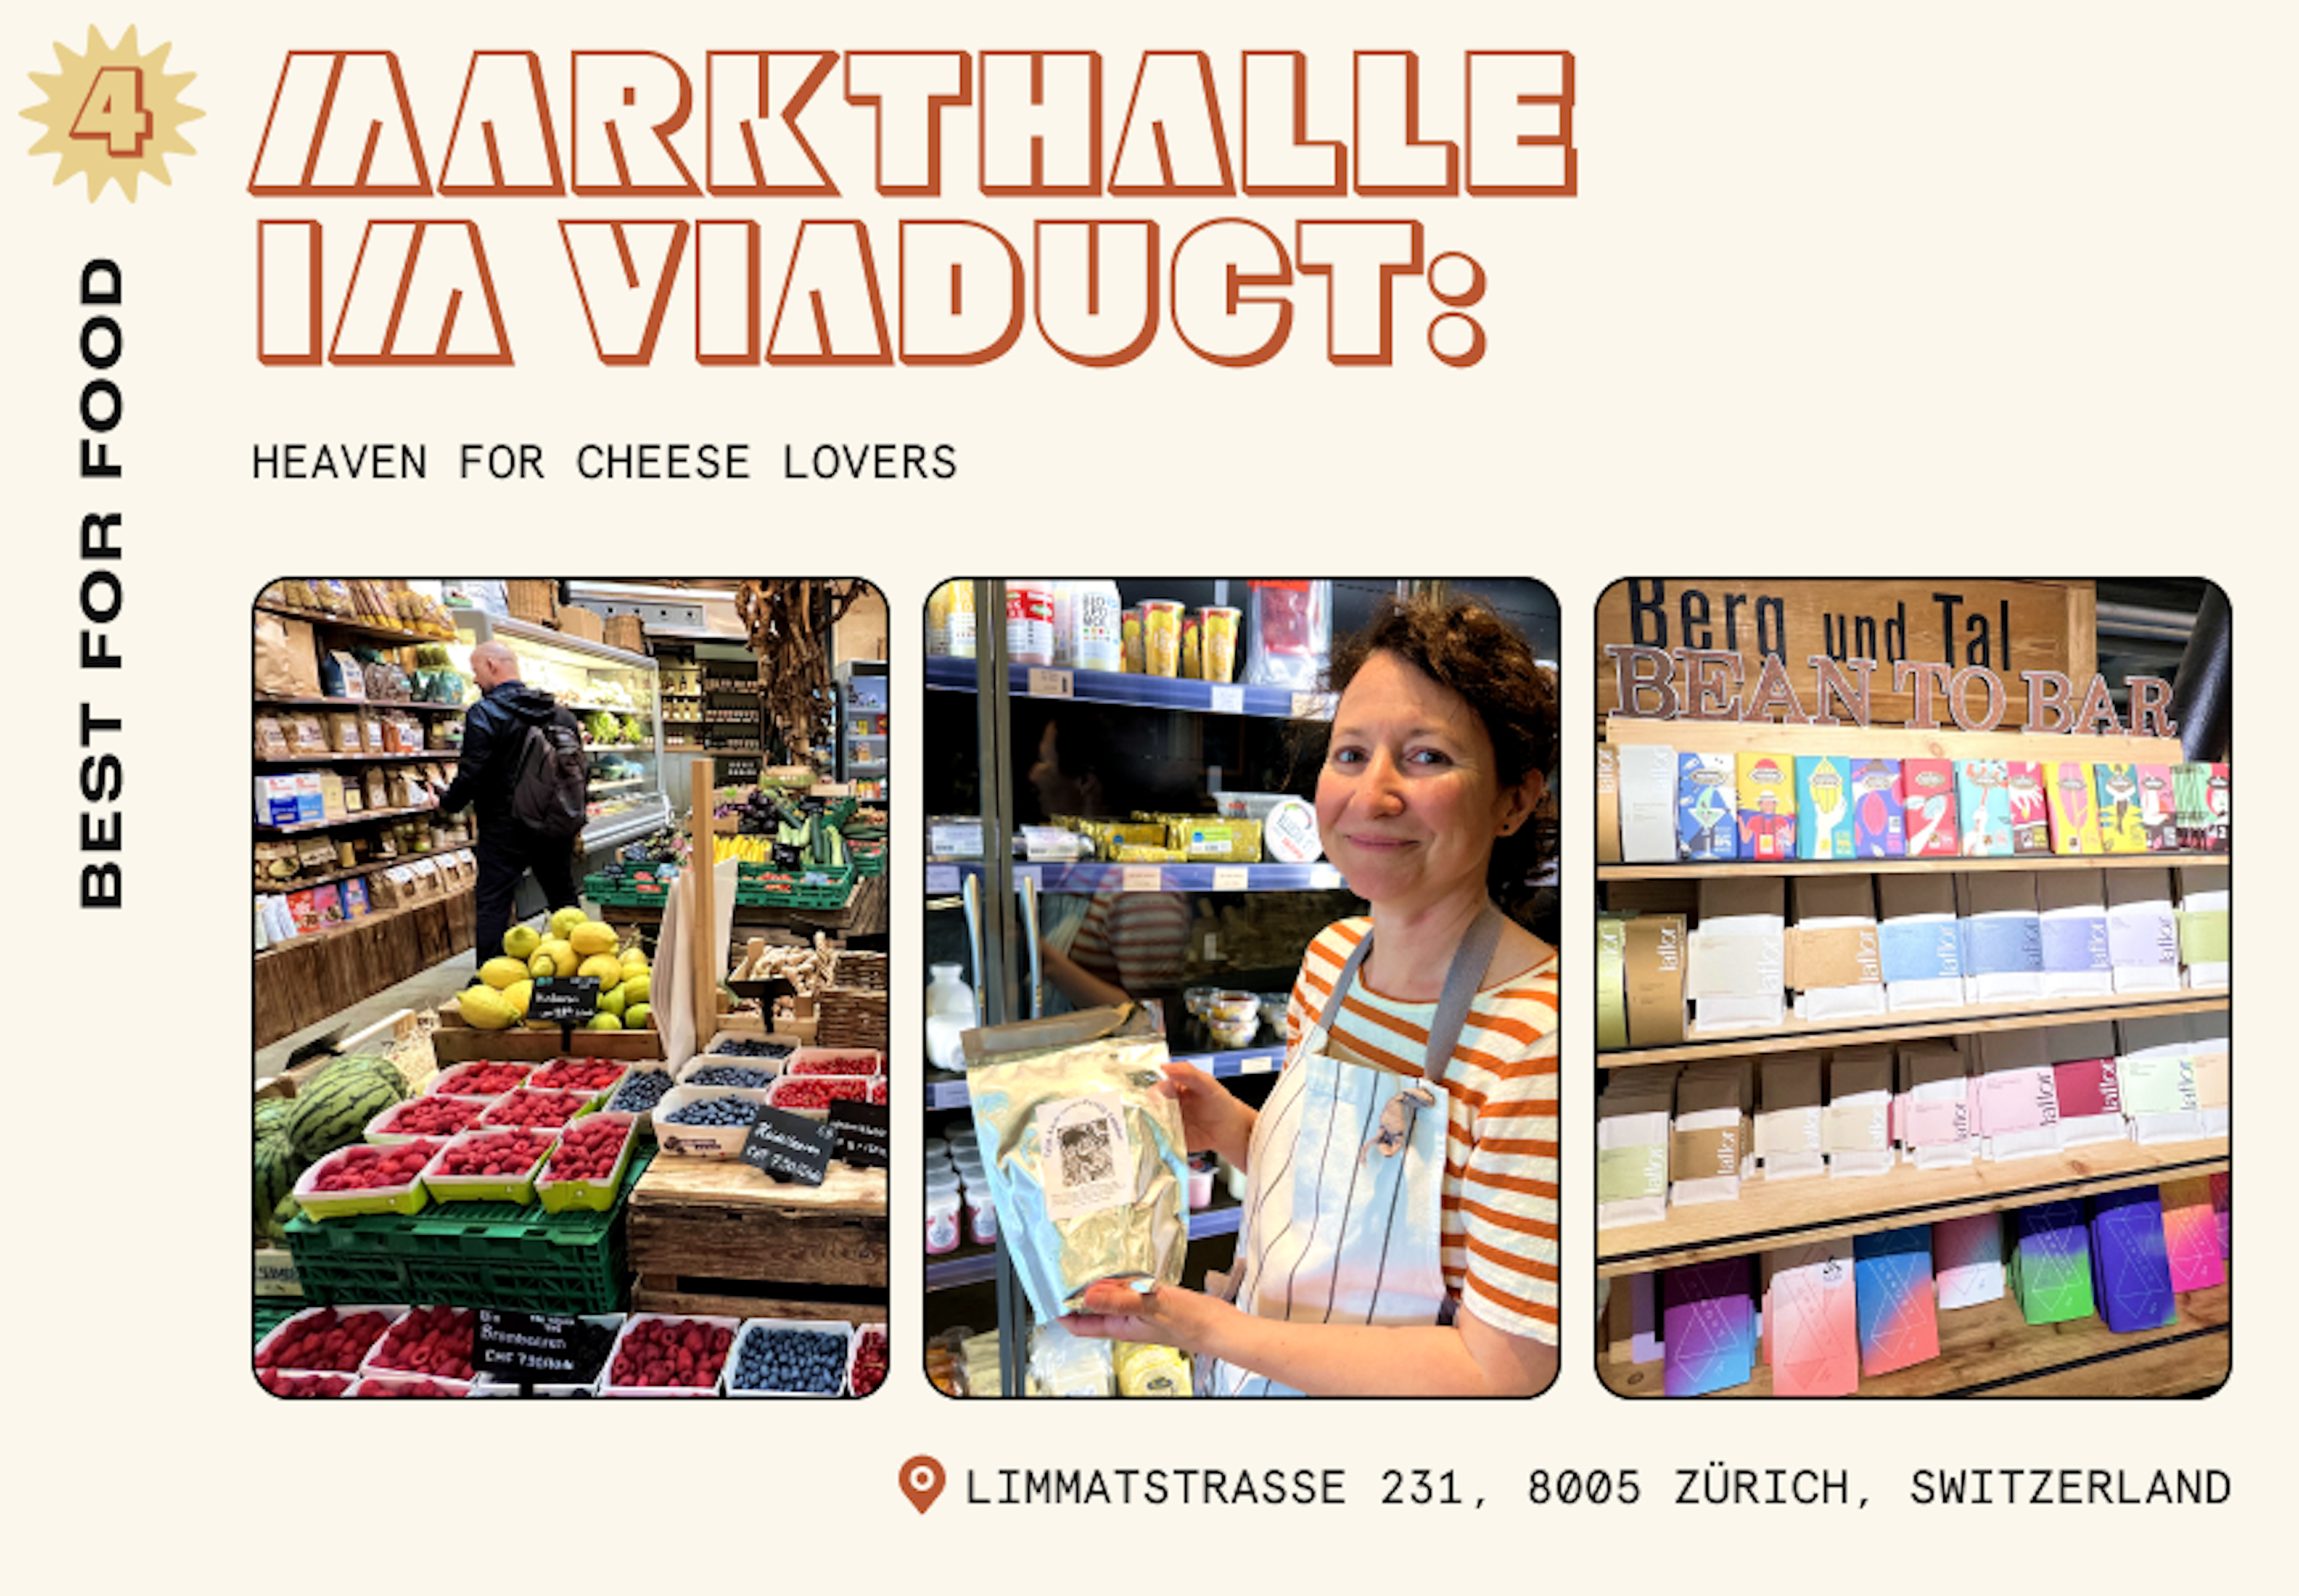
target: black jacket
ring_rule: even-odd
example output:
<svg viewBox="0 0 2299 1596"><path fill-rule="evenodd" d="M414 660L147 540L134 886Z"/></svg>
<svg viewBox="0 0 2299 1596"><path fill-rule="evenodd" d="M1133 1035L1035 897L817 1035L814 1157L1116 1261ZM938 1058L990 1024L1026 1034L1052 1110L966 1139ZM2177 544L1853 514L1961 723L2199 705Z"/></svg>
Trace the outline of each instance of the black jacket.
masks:
<svg viewBox="0 0 2299 1596"><path fill-rule="evenodd" d="M579 732L579 722L549 694L514 679L498 683L467 711L458 772L442 798L440 808L447 813L472 806L483 833L523 831L512 819L510 802L528 728L559 719Z"/></svg>

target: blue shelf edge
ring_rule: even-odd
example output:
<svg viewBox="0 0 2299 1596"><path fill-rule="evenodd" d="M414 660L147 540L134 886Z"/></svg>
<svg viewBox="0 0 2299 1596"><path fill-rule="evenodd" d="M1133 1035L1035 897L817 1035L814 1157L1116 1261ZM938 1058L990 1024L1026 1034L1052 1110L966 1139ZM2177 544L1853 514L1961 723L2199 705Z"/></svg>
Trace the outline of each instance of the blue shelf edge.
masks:
<svg viewBox="0 0 2299 1596"><path fill-rule="evenodd" d="M1283 892L1346 889L1347 883L1337 867L1324 861L1306 865L1267 863L1241 865L1193 864L1135 865L1096 862L1031 864L1017 861L1013 868L1017 884L1034 874L1042 892L1083 894L1105 892L1208 893L1224 891ZM959 883L969 876L978 877L985 868L979 861L931 861L925 867L927 894L960 891ZM1233 872L1245 872L1244 885L1237 885ZM1225 883L1217 877L1217 871L1232 873ZM1138 885L1127 885L1129 871Z"/></svg>
<svg viewBox="0 0 2299 1596"><path fill-rule="evenodd" d="M1207 713L1238 713L1258 718L1295 719L1297 698L1310 702L1328 718L1332 708L1325 694L1298 694L1289 688L1216 684L1190 678L1067 669L1071 689L1067 696L1077 702ZM928 656L925 684L929 690L975 692L977 686L976 661L951 656ZM1008 693L1015 697L1042 696L1029 692L1031 666L1009 665ZM1238 694L1236 702L1216 711L1215 694Z"/></svg>

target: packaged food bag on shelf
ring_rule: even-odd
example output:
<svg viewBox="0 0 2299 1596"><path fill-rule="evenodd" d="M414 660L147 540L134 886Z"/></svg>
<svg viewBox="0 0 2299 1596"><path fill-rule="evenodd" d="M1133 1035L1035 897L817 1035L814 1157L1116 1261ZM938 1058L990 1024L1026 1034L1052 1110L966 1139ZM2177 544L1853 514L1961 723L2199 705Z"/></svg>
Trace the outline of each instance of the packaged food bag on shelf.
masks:
<svg viewBox="0 0 2299 1596"><path fill-rule="evenodd" d="M1854 1394L1858 1384L1860 1350L1855 1299L1855 1249L1852 1238L1847 1237L1767 1251L1761 1259L1762 1348L1764 1361L1772 1370L1772 1393L1781 1396L1838 1396Z"/></svg>
<svg viewBox="0 0 2299 1596"><path fill-rule="evenodd" d="M1890 1050L1879 1047L1836 1049L1828 1067L1828 1110L1823 1123L1823 1143L1831 1178L1887 1174L1896 1161L1889 1119L1893 1090L1893 1066Z"/></svg>
<svg viewBox="0 0 2299 1596"><path fill-rule="evenodd" d="M2227 1135L2229 1126L2229 1063L2228 1015L2223 1012L2201 1014L2190 1017L2195 1048L2189 1058L2196 1085L2198 1105L2202 1114L2204 1133L2207 1135Z"/></svg>
<svg viewBox="0 0 2299 1596"><path fill-rule="evenodd" d="M2207 1135L2195 1068L2195 1034L2188 1016L2135 1018L2117 1022L2120 1047L2117 1073L2124 1115L2130 1121L2132 1140L2145 1144L2198 1140Z"/></svg>
<svg viewBox="0 0 2299 1596"><path fill-rule="evenodd" d="M1737 1200L1753 1159L1748 1114L1752 1066L1749 1060L1694 1063L1678 1076L1670 1159L1670 1204L1675 1206Z"/></svg>
<svg viewBox="0 0 2299 1596"><path fill-rule="evenodd" d="M1626 999L1626 916L1599 912L1597 931L1598 1023L1597 1045L1599 1051L1619 1051L1629 1045Z"/></svg>
<svg viewBox="0 0 2299 1596"><path fill-rule="evenodd" d="M1877 877L1880 948L1887 1007L1893 1012L1961 1006L1963 1002L1963 941L1953 878L1939 875L1893 875Z"/></svg>
<svg viewBox="0 0 2299 1596"><path fill-rule="evenodd" d="M1974 1038L1980 1069L1973 1084L1983 1158L1996 1162L2056 1152L2061 1148L2056 1080L2043 1030L2023 1029L1984 1034Z"/></svg>
<svg viewBox="0 0 2299 1596"><path fill-rule="evenodd" d="M1863 1376L1873 1377L1939 1357L1939 1347L1930 1226L1917 1225L1855 1237L1855 1285Z"/></svg>
<svg viewBox="0 0 2299 1596"><path fill-rule="evenodd" d="M1785 1014L1785 886L1780 877L1755 875L1706 877L1698 883L1698 927L1689 935L1687 989L1693 1009L1692 1032L1697 1035L1747 1027L1776 1028Z"/></svg>
<svg viewBox="0 0 2299 1596"><path fill-rule="evenodd" d="M1852 816L1854 793L1850 780L1851 761L1840 755L1799 755L1796 759L1797 804L1799 818L1797 853L1800 860L1847 860L1856 856Z"/></svg>
<svg viewBox="0 0 2299 1596"><path fill-rule="evenodd" d="M1664 1278L1664 1391L1670 1397L1697 1396L1744 1384L1753 1377L1756 1337L1752 1294L1752 1259L1742 1254L1666 1270Z"/></svg>
<svg viewBox="0 0 2299 1596"><path fill-rule="evenodd" d="M2179 846L2175 824L2175 800L2170 766L2161 763L2140 763L2137 768L2139 788L2140 824L2147 852L2172 852Z"/></svg>
<svg viewBox="0 0 2299 1596"><path fill-rule="evenodd" d="M1318 687L1328 661L1331 645L1332 583L1326 580L1251 579L1246 684L1310 692Z"/></svg>
<svg viewBox="0 0 2299 1596"><path fill-rule="evenodd" d="M1670 1130L1675 1072L1666 1067L1650 1066L1615 1071L1598 1102L1598 1193L1599 1229L1656 1222L1665 1218L1669 1189Z"/></svg>
<svg viewBox="0 0 2299 1596"><path fill-rule="evenodd" d="M2001 1300L2006 1289L2003 1230L1999 1214L1989 1212L1936 1222L1931 1229L1938 1309L1948 1309L1974 1306Z"/></svg>
<svg viewBox="0 0 2299 1596"><path fill-rule="evenodd" d="M2104 871L2113 990L2117 993L2177 992L2181 985L2178 925L2172 902L2172 873L2169 867L2120 868Z"/></svg>
<svg viewBox="0 0 2299 1596"><path fill-rule="evenodd" d="M2077 761L2055 761L2044 764L2051 852L2061 856L2093 856L2103 851L2092 770L2089 763Z"/></svg>
<svg viewBox="0 0 2299 1596"><path fill-rule="evenodd" d="M1900 761L1896 759L1865 758L1852 761L1852 832L1855 856L1862 858L1901 858L1907 852Z"/></svg>
<svg viewBox="0 0 2299 1596"><path fill-rule="evenodd" d="M1755 1123L1755 1151L1764 1180L1772 1181L1824 1174L1826 1165L1823 1136L1825 1114L1820 1058L1816 1055L1764 1059L1759 1070L1760 1110Z"/></svg>
<svg viewBox="0 0 2299 1596"><path fill-rule="evenodd" d="M1631 863L1672 863L1678 857L1676 821L1676 755L1673 748L1660 744L1631 744L1619 749L1619 804L1623 856Z"/></svg>
<svg viewBox="0 0 2299 1596"><path fill-rule="evenodd" d="M1187 1155L1177 1101L1158 1089L1167 1050L1147 1010L1130 1003L963 1034L972 1114L1003 1240L1041 1326L1076 1310L1086 1287L1105 1279L1144 1287L1180 1281L1186 1245Z"/></svg>
<svg viewBox="0 0 2299 1596"><path fill-rule="evenodd" d="M1795 922L1786 936L1786 984L1796 993L1795 1011L1799 1018L1822 1020L1882 1014L1886 1009L1873 877L1864 871L1797 877L1790 894Z"/></svg>
<svg viewBox="0 0 2299 1596"><path fill-rule="evenodd" d="M1740 859L1766 863L1782 862L1797 858L1797 800L1794 756L1743 752L1736 756L1737 810Z"/></svg>
<svg viewBox="0 0 2299 1596"><path fill-rule="evenodd" d="M1737 781L1734 759L1729 753L1681 752L1677 755L1677 856L1681 860L1699 862L1733 860L1739 857L1736 797Z"/></svg>
<svg viewBox="0 0 2299 1596"><path fill-rule="evenodd" d="M1898 1125L1910 1161L1921 1168L1950 1168L1972 1163L1979 1150L1967 1060L1950 1041L1909 1043L1898 1052Z"/></svg>
<svg viewBox="0 0 2299 1596"><path fill-rule="evenodd" d="M1956 875L1954 878L1962 927L1964 1001L1969 1003L2037 999L2043 994L2043 969L2040 925L2034 873L2013 870Z"/></svg>
<svg viewBox="0 0 2299 1596"><path fill-rule="evenodd" d="M311 624L259 611L253 614L254 648L254 687L258 693L278 697L320 697L320 682L316 644Z"/></svg>
<svg viewBox="0 0 2299 1596"><path fill-rule="evenodd" d="M2053 852L2043 765L2032 761L2007 761L2004 764L2004 788L2011 830L2012 852L2016 855L2048 855Z"/></svg>
<svg viewBox="0 0 2299 1596"><path fill-rule="evenodd" d="M2044 1027L2044 1052L2053 1069L2054 1099L2059 1116L2055 1129L2061 1148L2129 1140L2130 1128L2121 1110L2121 1087L2115 1062L2116 1041L2113 1024L2104 1020Z"/></svg>
<svg viewBox="0 0 2299 1596"><path fill-rule="evenodd" d="M2046 997L2107 995L2114 991L2104 871L2081 869L2043 871L2035 877L2042 969L2042 994Z"/></svg>
<svg viewBox="0 0 2299 1596"><path fill-rule="evenodd" d="M2138 853L2148 852L2142 810L2138 766L2127 762L2097 762L2094 767L2095 798L2103 853Z"/></svg>
<svg viewBox="0 0 2299 1596"><path fill-rule="evenodd" d="M1619 800L1619 752L1611 743L1599 743L1596 752L1597 763L1598 860L1598 864L1623 862L1621 816Z"/></svg>
<svg viewBox="0 0 2299 1596"><path fill-rule="evenodd" d="M2140 1186L2094 1194L2088 1201L2095 1293L2100 1315L2112 1333L2125 1334L2171 1326L2178 1318L2160 1200L2155 1187Z"/></svg>
<svg viewBox="0 0 2299 1596"><path fill-rule="evenodd" d="M1901 761L1901 781L1906 834L1905 858L1955 857L1960 853L1962 834L1958 821L1955 761L1944 759L1910 759Z"/></svg>
<svg viewBox="0 0 2299 1596"><path fill-rule="evenodd" d="M1642 915L1625 922L1625 976L1629 1041L1635 1049L1681 1043L1685 1036L1685 1002L1686 923L1681 915Z"/></svg>
<svg viewBox="0 0 2299 1596"><path fill-rule="evenodd" d="M2225 1261L2220 1251L2210 1177L2199 1176L2163 1183L2159 1188L2163 1229L2172 1290L2179 1293L2226 1284Z"/></svg>
<svg viewBox="0 0 2299 1596"><path fill-rule="evenodd" d="M2089 1239L2081 1200L2058 1200L2012 1210L2009 1282L2029 1326L2050 1324L2091 1318L2095 1312Z"/></svg>
<svg viewBox="0 0 2299 1596"><path fill-rule="evenodd" d="M2229 867L2224 864L2180 865L2176 870L2179 900L2176 919L2184 981L2188 988L2226 988L2229 980Z"/></svg>

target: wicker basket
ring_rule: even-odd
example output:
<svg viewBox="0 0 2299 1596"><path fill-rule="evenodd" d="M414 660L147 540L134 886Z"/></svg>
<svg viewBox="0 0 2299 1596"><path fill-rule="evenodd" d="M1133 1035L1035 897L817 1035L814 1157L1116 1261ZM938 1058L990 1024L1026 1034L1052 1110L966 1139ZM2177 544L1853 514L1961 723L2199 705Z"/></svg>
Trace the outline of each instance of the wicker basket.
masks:
<svg viewBox="0 0 2299 1596"><path fill-rule="evenodd" d="M544 626L555 626L557 621L557 582L553 580L525 579L507 579L504 583L506 605L511 619Z"/></svg>
<svg viewBox="0 0 2299 1596"><path fill-rule="evenodd" d="M645 652L644 629L643 623L638 616L624 614L608 617L604 624L604 642L608 644L631 653L641 653Z"/></svg>
<svg viewBox="0 0 2299 1596"><path fill-rule="evenodd" d="M569 605L560 608L558 613L558 628L565 635L596 643L603 641L603 620L595 611L578 605Z"/></svg>

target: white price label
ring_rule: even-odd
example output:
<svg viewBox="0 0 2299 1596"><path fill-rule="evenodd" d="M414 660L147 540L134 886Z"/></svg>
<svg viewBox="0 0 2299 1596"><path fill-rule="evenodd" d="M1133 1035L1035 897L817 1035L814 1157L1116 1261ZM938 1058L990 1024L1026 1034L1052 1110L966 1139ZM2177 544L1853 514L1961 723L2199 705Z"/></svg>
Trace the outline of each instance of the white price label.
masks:
<svg viewBox="0 0 2299 1596"><path fill-rule="evenodd" d="M1241 1075L1249 1075L1277 1072L1282 1060L1277 1055L1246 1058L1239 1061L1238 1070Z"/></svg>
<svg viewBox="0 0 2299 1596"><path fill-rule="evenodd" d="M1156 866L1129 866L1122 869L1121 890L1126 892L1155 892L1162 890L1162 869Z"/></svg>
<svg viewBox="0 0 2299 1596"><path fill-rule="evenodd" d="M1073 675L1069 670L1032 667L1028 673L1027 694L1031 696L1067 699L1073 696Z"/></svg>
<svg viewBox="0 0 2299 1596"><path fill-rule="evenodd" d="M1321 864L1312 867L1309 884L1315 888L1328 888L1344 885L1344 879L1338 869L1329 865Z"/></svg>
<svg viewBox="0 0 2299 1596"><path fill-rule="evenodd" d="M1215 866L1212 890L1217 892L1247 891L1249 886L1249 869L1244 866Z"/></svg>
<svg viewBox="0 0 2299 1596"><path fill-rule="evenodd" d="M959 871L957 867L947 865L935 866L931 865L926 868L926 891L930 894L950 894L960 891Z"/></svg>
<svg viewBox="0 0 2299 1596"><path fill-rule="evenodd" d="M1043 880L1043 867L1039 865L1017 865L1013 872L1014 881L1017 886L1025 884L1042 889Z"/></svg>
<svg viewBox="0 0 2299 1596"><path fill-rule="evenodd" d="M1242 686L1213 686L1210 690L1210 710L1216 713L1243 713L1244 704Z"/></svg>

